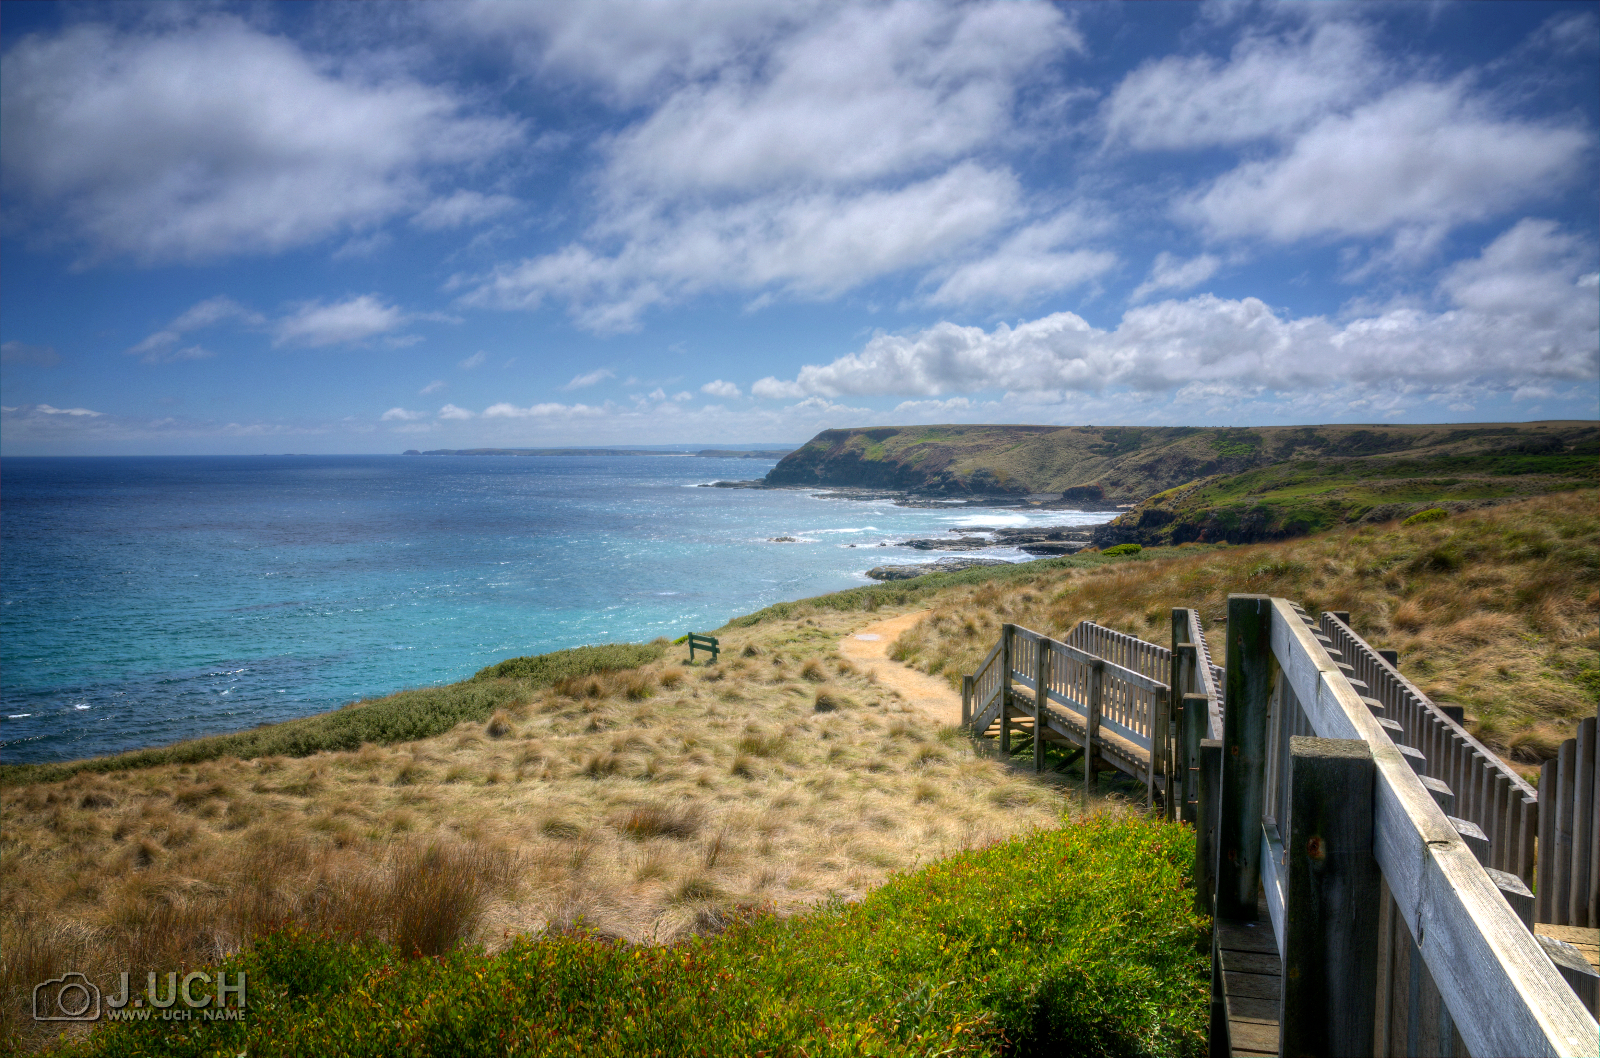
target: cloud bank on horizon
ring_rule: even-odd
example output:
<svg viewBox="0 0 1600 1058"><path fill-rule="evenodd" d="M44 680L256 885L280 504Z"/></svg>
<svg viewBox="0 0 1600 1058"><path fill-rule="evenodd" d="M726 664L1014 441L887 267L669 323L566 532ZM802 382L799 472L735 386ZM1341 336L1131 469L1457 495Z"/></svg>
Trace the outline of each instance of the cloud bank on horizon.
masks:
<svg viewBox="0 0 1600 1058"><path fill-rule="evenodd" d="M1395 5L1216 2L1190 5L692 0L518 3L481 0L453 5L24 5L0 26L0 189L4 211L0 440L7 454L396 450L401 448L798 441L825 427L933 421L1221 424L1472 421L1600 417L1600 222L1595 173L1600 110L1600 18L1593 3Z"/></svg>

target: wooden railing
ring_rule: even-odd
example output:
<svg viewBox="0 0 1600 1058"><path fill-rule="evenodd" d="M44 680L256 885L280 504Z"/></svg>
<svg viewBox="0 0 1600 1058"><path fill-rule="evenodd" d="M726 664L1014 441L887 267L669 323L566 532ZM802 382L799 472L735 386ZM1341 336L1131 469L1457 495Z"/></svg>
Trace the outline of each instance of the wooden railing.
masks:
<svg viewBox="0 0 1600 1058"><path fill-rule="evenodd" d="M1600 817L1600 787L1596 781L1598 715L1581 721L1577 736L1562 743L1555 758L1542 765L1539 788L1538 851L1536 920L1556 925L1594 928L1600 925Z"/></svg>
<svg viewBox="0 0 1600 1058"><path fill-rule="evenodd" d="M1282 1053L1593 1055L1600 1030L1478 858L1488 853L1477 826L1449 816L1437 801L1453 796L1438 779L1426 786L1414 753L1403 753L1391 739L1380 704L1351 682L1332 643L1296 605L1264 596L1230 595L1220 782L1201 784L1202 811L1220 801L1214 906L1219 920L1254 920L1262 890L1283 968L1279 1029Z"/></svg>
<svg viewBox="0 0 1600 1058"><path fill-rule="evenodd" d="M1171 723L1168 712L1170 651L1088 622L1082 622L1063 643L1014 624L1003 624L1000 639L975 673L963 678L962 723L981 735L998 721L1001 752L1009 754L1014 720L1027 721L1034 740L1035 767L1042 770L1046 742L1064 742L1085 751L1091 762L1104 761L1146 782L1148 796L1166 795L1165 780L1149 766L1156 732L1165 738ZM1093 765L1086 768L1086 782L1093 782ZM1095 651L1103 650L1121 660L1110 660Z"/></svg>
<svg viewBox="0 0 1600 1058"><path fill-rule="evenodd" d="M1538 822L1538 793L1511 768L1464 729L1458 719L1433 702L1398 671L1395 658L1371 647L1350 629L1348 613L1323 613L1319 627L1351 668L1350 676L1365 687L1363 693L1384 706L1384 718L1400 726L1392 741L1417 749L1421 773L1447 784L1455 796L1451 815L1471 821L1482 830L1490 845L1486 866L1517 875L1530 887L1534 881L1535 844Z"/></svg>

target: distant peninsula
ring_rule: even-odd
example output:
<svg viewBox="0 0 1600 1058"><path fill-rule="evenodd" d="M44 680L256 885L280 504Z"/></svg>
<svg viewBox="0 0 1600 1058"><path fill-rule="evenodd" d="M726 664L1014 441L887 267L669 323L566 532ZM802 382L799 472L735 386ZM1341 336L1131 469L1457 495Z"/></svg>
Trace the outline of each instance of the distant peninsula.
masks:
<svg viewBox="0 0 1600 1058"><path fill-rule="evenodd" d="M794 450L790 448L771 450L737 450L707 449L695 451L604 448L476 448L457 450L444 449L421 451L413 449L401 453L407 456L567 456L596 457L627 456L654 456L726 458L780 460Z"/></svg>
<svg viewBox="0 0 1600 1058"><path fill-rule="evenodd" d="M1600 478L1600 425L1587 420L1522 423L1418 425L1333 425L1236 428L1115 426L939 425L825 430L782 459L760 482L725 483L745 487L798 487L897 491L903 495L950 500L1050 501L1092 510L1122 509L1124 513L1095 531L1095 546L1134 543L1149 546L1193 541L1243 543L1297 536L1355 522L1386 521L1436 507L1452 510L1488 506L1544 494L1595 487Z"/></svg>

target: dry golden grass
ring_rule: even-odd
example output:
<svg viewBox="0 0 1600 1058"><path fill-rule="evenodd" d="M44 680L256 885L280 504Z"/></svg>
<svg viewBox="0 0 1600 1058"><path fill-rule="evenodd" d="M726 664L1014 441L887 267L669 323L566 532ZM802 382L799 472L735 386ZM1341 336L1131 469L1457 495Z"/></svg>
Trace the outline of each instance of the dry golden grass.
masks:
<svg viewBox="0 0 1600 1058"><path fill-rule="evenodd" d="M663 941L716 928L740 904L795 910L831 897L858 898L900 869L1059 820L1067 801L1062 787L1015 774L955 731L938 729L833 652L840 634L870 618L834 613L724 634L722 664L687 668L674 661L531 691L515 707L424 741L299 758L230 759L75 777L0 791L0 946L8 1032L24 1030L30 986L70 968L93 974L202 964L238 949L257 931L289 920L385 939L430 954L464 940L497 947L511 934L586 925L631 941Z"/></svg>
<svg viewBox="0 0 1600 1058"><path fill-rule="evenodd" d="M1200 609L1215 661L1224 663L1226 596L1239 591L1294 598L1315 614L1325 610L1349 610L1355 630L1376 646L1398 650L1401 671L1436 701L1462 704L1476 736L1531 777L1584 716L1594 715L1600 690L1600 498L1593 490L1554 495L1410 527L1394 524L1348 529L1280 543L1215 548L1188 546L1146 552L1138 558L1092 568L1049 571L1029 582L969 586L943 593L931 613L893 645L892 656L959 684L960 674L972 671L995 642L1001 622L1014 622L1059 638L1085 618L1157 642L1170 640L1169 609L1187 605Z"/></svg>

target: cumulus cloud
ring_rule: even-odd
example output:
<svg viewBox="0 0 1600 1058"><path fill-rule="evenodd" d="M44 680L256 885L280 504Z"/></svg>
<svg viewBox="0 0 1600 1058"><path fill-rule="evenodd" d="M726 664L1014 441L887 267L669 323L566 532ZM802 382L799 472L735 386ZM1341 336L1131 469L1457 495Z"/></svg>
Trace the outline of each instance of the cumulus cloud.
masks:
<svg viewBox="0 0 1600 1058"><path fill-rule="evenodd" d="M459 407L453 404L447 404L438 411L438 418L445 420L469 420L475 418L475 413L470 410Z"/></svg>
<svg viewBox="0 0 1600 1058"><path fill-rule="evenodd" d="M718 379L703 385L700 388L702 392L715 397L727 399L733 399L742 396L741 390L736 384Z"/></svg>
<svg viewBox="0 0 1600 1058"><path fill-rule="evenodd" d="M991 330L945 322L908 335L878 334L857 352L824 365L805 365L792 382L764 379L753 388L759 395L802 392L832 397L848 394L896 394L934 397L953 392L1097 392L1119 388L1138 393L1170 392L1199 384L1231 392L1303 392L1329 388L1406 386L1437 392L1453 386L1484 386L1504 390L1532 384L1591 381L1600 375L1600 314L1591 262L1582 252L1583 243L1543 220L1524 220L1497 238L1477 257L1449 269L1438 286L1449 307L1433 312L1407 306L1339 322L1323 316L1285 317L1254 297L1235 300L1206 295L1129 309L1114 330L1098 329L1069 311Z"/></svg>
<svg viewBox="0 0 1600 1058"><path fill-rule="evenodd" d="M599 368L576 376L568 383L561 388L566 391L570 391L595 385L604 380L615 378L615 372L608 368Z"/></svg>
<svg viewBox="0 0 1600 1058"><path fill-rule="evenodd" d="M1419 252L1431 249L1442 235L1460 224L1487 219L1570 181L1593 145L1591 133L1573 125L1534 122L1498 115L1484 101L1468 95L1464 80L1452 84L1408 84L1346 115L1331 116L1315 124L1280 157L1244 163L1180 206L1180 213L1222 237L1254 236L1281 243L1316 237L1375 236L1396 232Z"/></svg>
<svg viewBox="0 0 1600 1058"><path fill-rule="evenodd" d="M46 367L56 366L60 361L59 355L53 347L29 344L17 341L8 341L0 345L0 363Z"/></svg>
<svg viewBox="0 0 1600 1058"><path fill-rule="evenodd" d="M376 295L360 295L341 302L325 305L319 299L302 303L292 312L275 323L274 346L297 345L313 347L359 343L394 331L405 325L411 317L396 306L386 304Z"/></svg>
<svg viewBox="0 0 1600 1058"><path fill-rule="evenodd" d="M429 395L447 388L447 384L442 380L435 380L422 387L418 392L419 395Z"/></svg>
<svg viewBox="0 0 1600 1058"><path fill-rule="evenodd" d="M1206 281L1216 272L1222 261L1217 256L1203 253L1185 261L1167 252L1163 251L1157 255L1148 278L1136 288L1130 297L1131 302L1143 301L1152 294L1165 290L1186 290Z"/></svg>
<svg viewBox="0 0 1600 1058"><path fill-rule="evenodd" d="M1108 140L1141 150L1188 149L1237 145L1264 138L1281 137L1365 97L1380 78L1382 66L1362 25L1336 20L1315 25L1285 36L1248 34L1236 45L1226 64L1208 56L1168 56L1145 62L1121 81L1102 105L1102 116Z"/></svg>
<svg viewBox="0 0 1600 1058"><path fill-rule="evenodd" d="M896 189L844 196L822 193L748 202L729 207L693 209L668 219L639 214L619 252L608 256L580 243L457 283L471 286L462 299L468 305L535 309L550 297L566 301L581 325L602 333L635 330L645 309L709 289L759 290L773 286L803 297L832 296L879 276L937 262L1013 219L1021 192L1014 174L963 162L943 174Z"/></svg>
<svg viewBox="0 0 1600 1058"><path fill-rule="evenodd" d="M472 116L452 92L398 76L370 77L305 52L287 39L258 31L235 17L209 17L131 31L90 23L25 38L9 50L0 77L0 162L8 185L34 203L35 211L89 246L91 257L128 256L142 262L199 261L235 254L280 251L382 221L426 202L432 172L491 158L520 137L520 125L505 118Z"/></svg>
<svg viewBox="0 0 1600 1058"><path fill-rule="evenodd" d="M1022 302L1043 294L1070 289L1088 283L1116 267L1120 259L1111 251L1064 248L1068 244L1107 230L1104 220L1069 212L1025 227L1008 237L993 254L956 266L926 299L935 305L964 305L989 302Z"/></svg>
<svg viewBox="0 0 1600 1058"><path fill-rule="evenodd" d="M394 407L384 412L380 417L380 421L396 421L407 422L421 419L425 417L425 413L408 410L402 407Z"/></svg>
<svg viewBox="0 0 1600 1058"><path fill-rule="evenodd" d="M754 292L756 308L780 298L828 298L888 275L935 268L933 297L942 303L1005 299L1072 287L1105 270L1110 255L1040 245L1037 233L963 273L945 263L993 246L992 237L1029 218L1014 172L981 157L984 151L1018 137L1019 94L1043 63L1084 46L1067 15L1048 5L898 3L881 5L575 5L472 5L442 15L451 24L508 39L537 70L595 82L625 105L648 105L645 115L602 144L595 219L581 238L555 251L452 280L468 305L531 309L562 301L582 327L602 334L634 330L645 312L708 291Z"/></svg>

